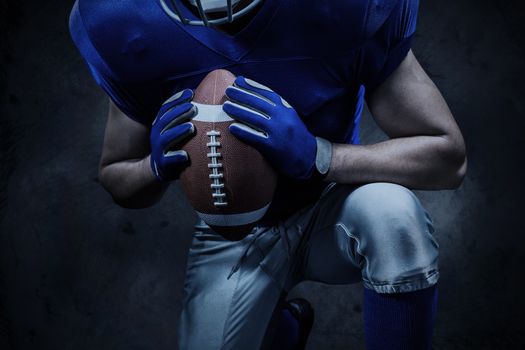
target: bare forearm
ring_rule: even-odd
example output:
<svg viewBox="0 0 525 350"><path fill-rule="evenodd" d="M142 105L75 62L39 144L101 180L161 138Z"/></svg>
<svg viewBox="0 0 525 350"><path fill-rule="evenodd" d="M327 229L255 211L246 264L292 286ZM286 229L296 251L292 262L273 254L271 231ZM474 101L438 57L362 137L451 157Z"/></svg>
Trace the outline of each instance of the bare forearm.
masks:
<svg viewBox="0 0 525 350"><path fill-rule="evenodd" d="M392 139L380 143L369 145L359 145L333 144L333 152L330 170L327 177L327 181L354 184L374 182L387 182L396 183L412 189L432 190L456 188L462 181L466 165L466 161L462 152L453 147L446 137L434 136L415 136Z"/></svg>
<svg viewBox="0 0 525 350"><path fill-rule="evenodd" d="M121 161L106 165L100 168L99 179L103 186L112 196L116 203L124 207L131 208L142 208L150 206L157 202L168 187L168 185L157 181L151 170L149 156L143 159Z"/></svg>

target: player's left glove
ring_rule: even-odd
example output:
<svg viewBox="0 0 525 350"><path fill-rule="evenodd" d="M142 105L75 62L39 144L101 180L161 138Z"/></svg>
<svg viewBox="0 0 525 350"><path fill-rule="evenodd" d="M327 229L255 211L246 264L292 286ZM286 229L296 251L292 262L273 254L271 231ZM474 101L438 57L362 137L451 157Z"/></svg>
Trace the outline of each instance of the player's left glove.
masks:
<svg viewBox="0 0 525 350"><path fill-rule="evenodd" d="M239 139L255 148L264 155L278 171L287 176L298 179L309 179L314 175L319 141L326 149L328 141L318 138L311 134L293 107L280 96L269 88L239 75L236 79L234 84L226 89L226 95L231 100L224 103L223 110L238 122L232 123L229 128L230 132Z"/></svg>

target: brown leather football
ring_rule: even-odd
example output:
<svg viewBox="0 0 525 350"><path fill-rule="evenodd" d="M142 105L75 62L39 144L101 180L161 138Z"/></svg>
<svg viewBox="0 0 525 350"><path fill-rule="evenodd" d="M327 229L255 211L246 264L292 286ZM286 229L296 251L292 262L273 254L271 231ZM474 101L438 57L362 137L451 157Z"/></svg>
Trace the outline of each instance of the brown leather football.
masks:
<svg viewBox="0 0 525 350"><path fill-rule="evenodd" d="M214 70L205 77L196 89L193 102L197 107L198 111L192 122L195 127L195 135L181 147L188 153L190 164L181 174L180 179L183 190L191 204L201 218L215 231L231 241L244 238L265 214L272 200L278 176L271 166L256 149L240 141L230 133L228 127L234 120L222 110L222 105L227 99L225 92L226 88L234 83L235 77L231 72L224 70Z"/></svg>

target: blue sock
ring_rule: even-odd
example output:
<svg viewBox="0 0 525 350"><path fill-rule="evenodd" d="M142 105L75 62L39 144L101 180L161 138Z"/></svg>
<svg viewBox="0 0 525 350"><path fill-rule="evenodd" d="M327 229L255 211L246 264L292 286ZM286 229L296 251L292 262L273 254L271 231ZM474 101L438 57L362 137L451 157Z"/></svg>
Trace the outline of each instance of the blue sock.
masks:
<svg viewBox="0 0 525 350"><path fill-rule="evenodd" d="M429 288L413 292L393 294L380 294L372 290L365 288L364 297L364 324L366 345L368 350L430 350L432 336L437 308L437 284Z"/></svg>
<svg viewBox="0 0 525 350"><path fill-rule="evenodd" d="M273 350L283 350L294 349L298 341L299 333L299 322L292 314L288 309L282 309L279 318L278 322L276 326L276 331L271 348Z"/></svg>

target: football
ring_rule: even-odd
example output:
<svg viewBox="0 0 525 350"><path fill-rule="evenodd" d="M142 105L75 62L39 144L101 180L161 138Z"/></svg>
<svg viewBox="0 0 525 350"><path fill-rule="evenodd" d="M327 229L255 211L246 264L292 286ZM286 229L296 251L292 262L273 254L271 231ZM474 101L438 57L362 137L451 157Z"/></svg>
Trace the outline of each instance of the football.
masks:
<svg viewBox="0 0 525 350"><path fill-rule="evenodd" d="M184 193L197 213L213 230L229 240L238 240L244 238L264 215L271 203L277 182L277 173L256 149L240 141L230 133L228 127L235 121L222 110L222 105L227 99L225 92L226 88L234 83L235 77L230 71L220 69L210 72L194 91L193 103L197 108L197 112L192 121L195 127L195 135L182 145L182 149L188 153L190 163L181 174L180 180Z"/></svg>

